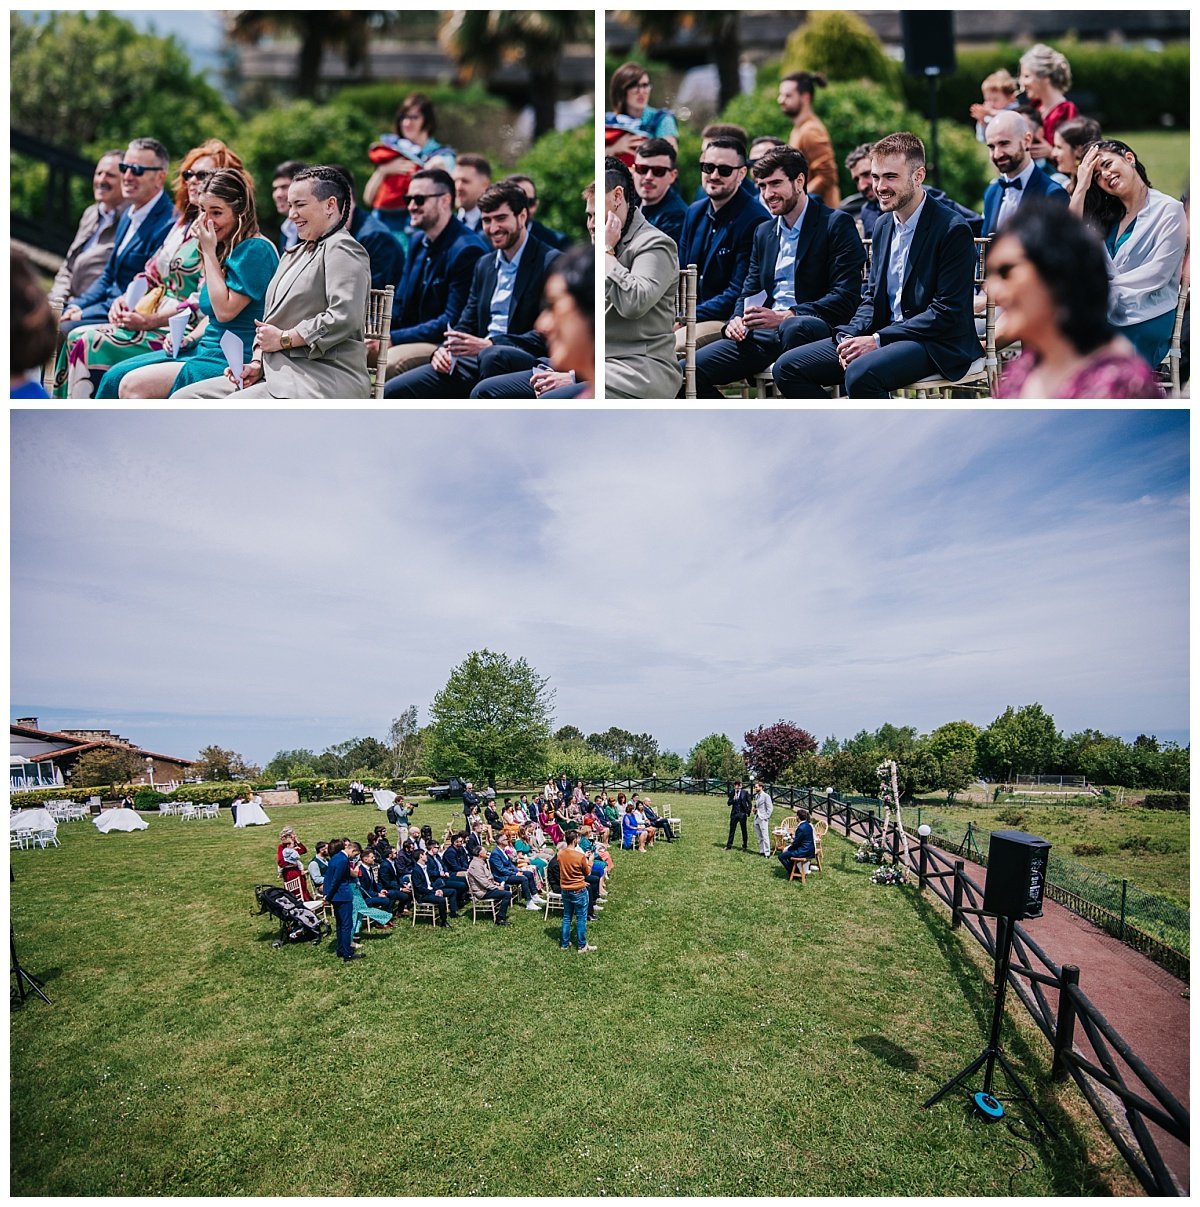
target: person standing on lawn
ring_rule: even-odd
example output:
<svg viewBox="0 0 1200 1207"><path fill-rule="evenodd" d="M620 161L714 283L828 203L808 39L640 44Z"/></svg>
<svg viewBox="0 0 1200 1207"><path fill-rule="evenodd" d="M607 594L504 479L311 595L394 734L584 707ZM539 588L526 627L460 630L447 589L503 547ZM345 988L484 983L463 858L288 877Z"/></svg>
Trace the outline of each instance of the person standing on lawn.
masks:
<svg viewBox="0 0 1200 1207"><path fill-rule="evenodd" d="M326 899L334 910L337 935L337 954L344 961L364 958L362 953L352 951L353 927L353 898L349 860L344 850L342 839L335 839L329 844L330 858L325 874L323 891Z"/></svg>
<svg viewBox="0 0 1200 1207"><path fill-rule="evenodd" d="M759 852L762 857L769 858L771 850L770 820L773 812L773 800L761 781L755 781L753 802L754 812L754 824L759 846Z"/></svg>
<svg viewBox="0 0 1200 1207"><path fill-rule="evenodd" d="M572 916L576 924L576 945L578 953L596 951L596 946L588 944L586 929L589 906L588 879L592 865L592 857L579 849L579 831L569 831L566 838L566 846L558 852L557 858L563 908L563 916L560 946L563 950L569 949Z"/></svg>
<svg viewBox="0 0 1200 1207"><path fill-rule="evenodd" d="M736 829L740 823L743 851L748 850L747 819L751 811L750 793L743 787L742 782L738 779L729 793L728 802L730 810L730 824L726 850L732 849Z"/></svg>

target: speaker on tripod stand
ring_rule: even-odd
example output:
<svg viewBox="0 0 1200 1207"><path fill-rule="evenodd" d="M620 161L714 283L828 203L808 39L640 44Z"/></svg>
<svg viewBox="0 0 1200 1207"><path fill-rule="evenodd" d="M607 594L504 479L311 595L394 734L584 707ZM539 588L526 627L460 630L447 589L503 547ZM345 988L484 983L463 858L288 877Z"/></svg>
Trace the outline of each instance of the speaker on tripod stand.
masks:
<svg viewBox="0 0 1200 1207"><path fill-rule="evenodd" d="M939 1089L922 1107L929 1108L983 1067L984 1073L982 1089L971 1096L975 1107L984 1120L994 1122L1004 1118L1005 1112L999 1096L992 1092L997 1063L1014 1090L1011 1099L1028 1102L1048 1133L1057 1136L1056 1131L1042 1113L1003 1053L999 1041L1010 967L1013 932L1017 920L1041 917L1050 844L1045 840L1020 831L993 831L990 841L982 912L996 915L996 989L988 1045L970 1064Z"/></svg>

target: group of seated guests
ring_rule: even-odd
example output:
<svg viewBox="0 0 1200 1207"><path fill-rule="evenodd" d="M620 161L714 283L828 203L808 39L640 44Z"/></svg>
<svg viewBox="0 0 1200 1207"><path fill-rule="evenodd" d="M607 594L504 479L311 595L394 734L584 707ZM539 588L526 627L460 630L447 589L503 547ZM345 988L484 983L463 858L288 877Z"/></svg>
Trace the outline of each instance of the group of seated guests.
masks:
<svg viewBox="0 0 1200 1207"><path fill-rule="evenodd" d="M1102 139L1099 125L1062 96L1071 76L1064 57L1039 45L1021 59L1021 84L1029 103L979 111L981 132L998 175L985 192L982 215L927 184L924 146L914 134L900 131L852 149L844 162L859 191L842 202L830 170L832 143L810 106L820 78L803 72L782 81L779 104L796 123L790 145L775 137L750 138L742 127L714 123L701 132L701 193L690 205L677 193L677 125L648 107L649 75L631 63L613 75L614 110L606 118L605 208L606 386L614 397L652 398L682 395L685 334L676 296L679 267L698 266L696 393L719 398L722 388L769 369L784 397L824 398L832 386L850 397L885 397L928 376L953 382L980 370L986 300L997 304L996 346L1020 342L1022 354L1003 374L996 394L1057 397L1161 397L1154 373L1169 348L1181 280L1186 280L1187 221L1184 204L1153 189L1136 153L1123 142ZM1010 244L1015 239L1031 267L1015 285L989 266L986 282L977 282L976 238L992 239L991 256ZM1053 262L1063 246L1082 259L1082 272L1058 273Z"/></svg>
<svg viewBox="0 0 1200 1207"><path fill-rule="evenodd" d="M169 153L159 140L141 137L100 157L93 180L94 205L86 211L52 289L51 301L61 307L62 344L54 374L54 397L220 397L239 388L253 398L366 398L370 389L364 322L368 290L395 286L387 375L389 396L419 398L482 396L587 396L592 375L591 347L552 346L556 326L574 309L592 322L593 252L537 221L537 184L522 174L491 182L491 168L484 156L456 153L432 140L433 109L421 94L412 94L397 111L395 135L386 135L370 150L375 169L363 193L369 209L356 205L354 172L345 166L283 162L274 170L271 193L283 224L271 238L256 201L253 181L238 154L217 138L187 152L171 184ZM232 369L221 339L236 336L243 358Z"/></svg>

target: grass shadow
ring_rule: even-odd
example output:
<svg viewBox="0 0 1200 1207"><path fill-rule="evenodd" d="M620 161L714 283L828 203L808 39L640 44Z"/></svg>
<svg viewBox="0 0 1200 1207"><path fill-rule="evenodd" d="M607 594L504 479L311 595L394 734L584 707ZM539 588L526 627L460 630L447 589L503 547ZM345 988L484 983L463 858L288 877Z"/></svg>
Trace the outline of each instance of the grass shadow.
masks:
<svg viewBox="0 0 1200 1207"><path fill-rule="evenodd" d="M882 1035L875 1034L858 1037L853 1041L856 1045L891 1067L900 1071L913 1072L917 1070L919 1063L918 1059L914 1054Z"/></svg>

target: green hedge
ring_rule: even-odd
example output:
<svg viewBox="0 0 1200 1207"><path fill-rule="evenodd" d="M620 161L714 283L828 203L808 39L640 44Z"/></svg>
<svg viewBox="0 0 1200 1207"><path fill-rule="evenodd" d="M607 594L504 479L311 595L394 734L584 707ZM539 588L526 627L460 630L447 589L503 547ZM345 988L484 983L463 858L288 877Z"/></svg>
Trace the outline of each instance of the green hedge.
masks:
<svg viewBox="0 0 1200 1207"><path fill-rule="evenodd" d="M11 808L16 809L40 806L51 800L68 800L85 805L91 796L98 795L104 798L107 794L107 789L95 788L78 789L60 788L44 788L20 791L12 791L10 800Z"/></svg>
<svg viewBox="0 0 1200 1207"><path fill-rule="evenodd" d="M1098 119L1105 128L1128 130L1160 127L1165 114L1175 126L1190 127L1190 47L1185 43L1167 45L1161 52L1139 47L1125 48L1063 39L1051 43L1068 58L1074 79L1069 94L1084 114ZM981 100L980 84L984 76L1005 66L1015 78L1019 72L1019 57L1028 48L1006 43L984 48L960 49L956 56L956 71L938 79L939 113L966 127L972 125L968 106ZM907 105L922 112L927 108L928 85L925 79L905 75L903 84Z"/></svg>
<svg viewBox="0 0 1200 1207"><path fill-rule="evenodd" d="M576 242L588 242L585 214L585 203L581 196L583 190L595 177L595 124L588 122L568 131L556 131L543 136L518 162L516 170L531 177L537 183L539 200L538 219L546 225L563 232Z"/></svg>
<svg viewBox="0 0 1200 1207"><path fill-rule="evenodd" d="M1155 792L1150 792L1145 795L1144 807L1151 809L1179 811L1186 811L1190 808L1189 799L1189 793Z"/></svg>

